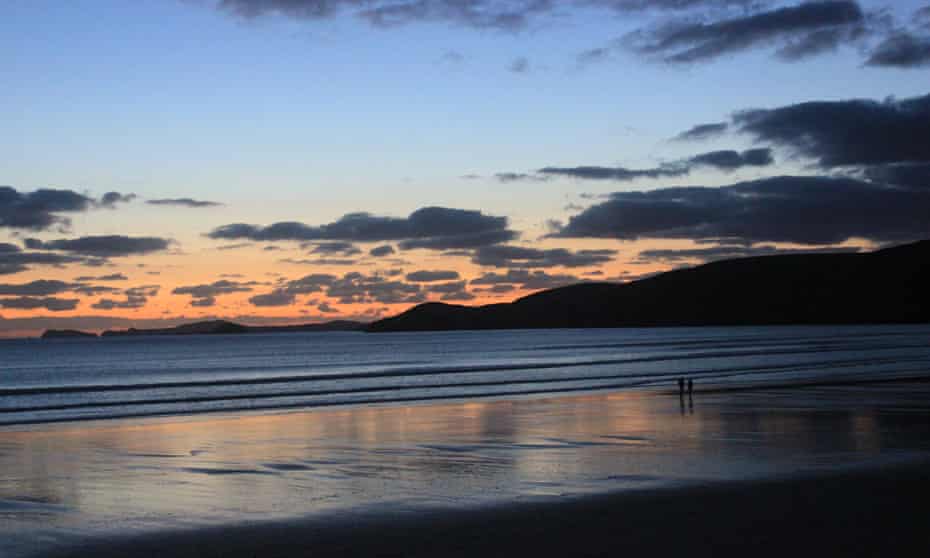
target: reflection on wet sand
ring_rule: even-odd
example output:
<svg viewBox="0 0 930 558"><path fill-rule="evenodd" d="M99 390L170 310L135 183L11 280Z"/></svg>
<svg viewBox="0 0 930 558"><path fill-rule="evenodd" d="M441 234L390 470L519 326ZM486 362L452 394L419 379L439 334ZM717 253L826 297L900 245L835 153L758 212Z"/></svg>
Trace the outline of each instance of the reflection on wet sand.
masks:
<svg viewBox="0 0 930 558"><path fill-rule="evenodd" d="M287 414L99 423L3 432L0 436L0 511L15 541L42 531L53 539L70 531L85 534L107 529L132 530L288 517L377 505L469 505L530 497L588 493L687 481L778 475L924 452L930 447L924 431L929 409L914 406L915 390L926 393L928 386L903 384L871 396L864 406L861 390L821 388L732 394L695 394L693 398L637 393L613 393L574 397L488 401L400 407L357 407Z"/></svg>

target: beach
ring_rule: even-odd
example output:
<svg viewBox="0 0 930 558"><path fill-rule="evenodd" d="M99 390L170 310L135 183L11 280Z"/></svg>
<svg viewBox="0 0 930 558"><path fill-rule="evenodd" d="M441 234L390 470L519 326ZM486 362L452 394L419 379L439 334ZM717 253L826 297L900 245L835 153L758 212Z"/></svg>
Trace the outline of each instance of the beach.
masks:
<svg viewBox="0 0 930 558"><path fill-rule="evenodd" d="M365 406L295 412L106 421L22 427L5 431L0 448L4 556L345 556L604 555L685 552L696 556L752 554L909 555L908 548L924 548L930 455L930 383L892 382L883 384L802 387L694 394L692 399L665 392L618 392L425 404Z"/></svg>
<svg viewBox="0 0 930 558"><path fill-rule="evenodd" d="M421 557L444 556L736 556L925 556L930 550L930 539L926 532L930 491L930 461L914 464L779 480L735 482L619 493L557 501L515 504L471 510L395 511L391 513L348 515L326 520L252 524L93 542L52 556L168 556L191 557L394 556Z"/></svg>

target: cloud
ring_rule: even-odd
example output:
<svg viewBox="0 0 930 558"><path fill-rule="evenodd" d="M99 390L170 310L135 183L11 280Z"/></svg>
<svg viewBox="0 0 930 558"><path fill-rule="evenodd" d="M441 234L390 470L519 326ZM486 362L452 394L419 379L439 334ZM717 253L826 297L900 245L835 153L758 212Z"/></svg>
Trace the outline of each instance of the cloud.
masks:
<svg viewBox="0 0 930 558"><path fill-rule="evenodd" d="M522 181L526 181L543 182L549 180L551 177L545 175L524 173L506 172L501 172L494 175L495 179L502 183L506 183Z"/></svg>
<svg viewBox="0 0 930 558"><path fill-rule="evenodd" d="M864 170L864 175L871 181L879 183L915 188L925 188L930 189L930 162L922 163L900 163L884 165L878 165L869 167Z"/></svg>
<svg viewBox="0 0 930 558"><path fill-rule="evenodd" d="M95 200L86 196L70 190L42 189L22 193L9 186L0 186L0 227L40 230L50 229L54 226L66 227L70 225L70 220L57 214L71 212L82 212L95 207Z"/></svg>
<svg viewBox="0 0 930 558"><path fill-rule="evenodd" d="M684 159L663 164L652 169L630 169L622 167L579 166L575 167L544 167L537 172L545 176L563 176L576 179L591 180L630 181L642 178L654 179L680 177L689 174L698 167L711 167L723 172L731 172L744 167L760 167L774 164L774 159L770 148L756 148L740 152L733 150L722 150L703 153ZM510 180L531 179L537 175L524 175L513 173L504 173L512 175Z"/></svg>
<svg viewBox="0 0 930 558"><path fill-rule="evenodd" d="M369 252L369 255L376 257L383 257L394 254L396 249L391 245L383 245L372 248Z"/></svg>
<svg viewBox="0 0 930 558"><path fill-rule="evenodd" d="M188 295L192 297L191 306L198 306L205 307L214 305L216 296L228 294L253 291L253 286L260 284L254 281L246 282L238 282L224 279L208 284L203 284L178 287L172 290L172 294L179 295Z"/></svg>
<svg viewBox="0 0 930 558"><path fill-rule="evenodd" d="M28 270L32 266L36 265L45 266L60 266L72 263L94 263L86 258L75 256L38 252L24 252L17 246L5 243L0 243L0 275L17 273Z"/></svg>
<svg viewBox="0 0 930 558"><path fill-rule="evenodd" d="M122 194L118 192L107 192L102 196L98 202L98 205L103 207L113 209L118 203L129 203L138 197L134 194Z"/></svg>
<svg viewBox="0 0 930 558"><path fill-rule="evenodd" d="M338 313L339 311L338 309L333 307L329 304L324 302L317 305L317 310L324 313Z"/></svg>
<svg viewBox="0 0 930 558"><path fill-rule="evenodd" d="M75 281L83 282L94 281L124 281L129 280L127 276L121 273L112 274L97 276L80 276L75 279Z"/></svg>
<svg viewBox="0 0 930 558"><path fill-rule="evenodd" d="M507 228L508 218L486 215L479 211L433 207L426 207L415 211L405 218L375 216L368 213L350 213L332 223L316 226L295 222L280 222L264 227L242 223L220 226L206 235L212 239L266 241L313 241L317 240L367 242L399 241L402 249L428 248L437 250L472 247L501 242L516 238L517 234Z"/></svg>
<svg viewBox="0 0 930 558"><path fill-rule="evenodd" d="M345 14L359 18L376 27L384 28L424 22L437 22L473 28L512 31L523 29L536 17L550 12L554 4L552 0L319 0L220 0L217 5L224 10L246 18L252 18L269 15L279 15L301 20L316 21L329 19Z"/></svg>
<svg viewBox="0 0 930 558"><path fill-rule="evenodd" d="M30 296L46 296L71 291L75 286L74 284L56 280L37 280L28 283L20 284L0 284L0 296L7 295Z"/></svg>
<svg viewBox="0 0 930 558"><path fill-rule="evenodd" d="M853 247L833 248L820 248L792 249L780 248L770 245L747 246L743 245L721 245L705 248L679 249L664 249L644 250L638 254L638 261L644 263L660 262L667 263L678 263L688 261L708 262L717 260L761 256L794 254L827 253L858 252L858 248Z"/></svg>
<svg viewBox="0 0 930 558"><path fill-rule="evenodd" d="M421 282L425 283L430 282L457 280L460 276L457 271L447 270L421 270L406 274L405 280L415 282Z"/></svg>
<svg viewBox="0 0 930 558"><path fill-rule="evenodd" d="M603 264L611 261L616 255L618 251L606 249L573 251L561 248L553 249L540 249L508 245L497 245L477 248L473 255L472 261L478 265L491 267L534 268L554 267L558 266L567 267L584 267Z"/></svg>
<svg viewBox="0 0 930 558"><path fill-rule="evenodd" d="M278 291L272 291L271 293L256 295L249 298L249 302L254 306L261 307L279 307L292 305L295 301L295 295L289 293Z"/></svg>
<svg viewBox="0 0 930 558"><path fill-rule="evenodd" d="M886 38L874 48L866 61L866 65L881 67L912 68L922 68L930 66L930 36L917 36L905 31L899 31Z"/></svg>
<svg viewBox="0 0 930 558"><path fill-rule="evenodd" d="M795 6L781 7L757 13L707 22L671 22L650 30L639 29L626 37L627 43L634 52L669 63L692 63L710 60L729 54L761 46L779 45L778 56L786 60L796 60L833 49L861 38L867 31L867 17L855 1L847 0L807 1Z"/></svg>
<svg viewBox="0 0 930 558"><path fill-rule="evenodd" d="M789 105L771 109L748 110L737 113L732 119L739 131L753 136L756 140L782 146L798 154L815 160L824 167L912 162L930 162L930 95L901 99L888 99L881 102L869 100L818 101Z"/></svg>
<svg viewBox="0 0 930 558"><path fill-rule="evenodd" d="M350 256L358 254L362 252L359 248L350 242L341 241L337 242L331 242L316 244L311 252L314 254L324 254L328 255L337 254L344 256Z"/></svg>
<svg viewBox="0 0 930 558"><path fill-rule="evenodd" d="M532 271L524 269L511 269L504 273L490 272L470 281L470 285L489 285L492 292L500 293L509 292L518 287L522 289L531 290L547 289L582 282L581 278L572 275L562 274L552 274L539 270Z"/></svg>
<svg viewBox="0 0 930 558"><path fill-rule="evenodd" d="M737 243L784 242L813 245L833 244L856 238L880 242L902 241L927 237L930 208L930 189L905 189L848 178L805 176L777 176L718 188L702 187L673 187L644 192L616 192L606 201L592 206L571 218L563 228L551 236L631 239L644 238L667 238L732 241Z"/></svg>
<svg viewBox="0 0 930 558"><path fill-rule="evenodd" d="M677 141L698 141L710 139L723 135L727 130L730 125L726 122L721 122L717 123L710 123L697 125L679 134L673 139Z"/></svg>
<svg viewBox="0 0 930 558"><path fill-rule="evenodd" d="M61 239L49 241L42 241L38 239L26 239L27 248L46 250L70 252L88 256L104 258L146 254L167 249L171 241L163 238L153 237L131 237L120 235L106 235L102 236L89 236L72 239Z"/></svg>
<svg viewBox="0 0 930 558"><path fill-rule="evenodd" d="M218 202L199 200L188 198L167 198L163 199L152 199L145 202L150 205L169 206L176 206L192 208L201 208L222 206L223 204Z"/></svg>
<svg viewBox="0 0 930 558"><path fill-rule="evenodd" d="M91 305L92 308L102 310L127 309L136 309L144 307L147 303L149 298L157 295L160 289L158 285L145 285L124 290L125 299L119 300L104 298L100 299L95 303Z"/></svg>
<svg viewBox="0 0 930 558"><path fill-rule="evenodd" d="M54 312L66 311L75 309L79 303L79 299L66 299L54 297L37 297L24 296L16 298L8 298L0 299L0 307L10 309L32 310L39 309L43 309Z"/></svg>

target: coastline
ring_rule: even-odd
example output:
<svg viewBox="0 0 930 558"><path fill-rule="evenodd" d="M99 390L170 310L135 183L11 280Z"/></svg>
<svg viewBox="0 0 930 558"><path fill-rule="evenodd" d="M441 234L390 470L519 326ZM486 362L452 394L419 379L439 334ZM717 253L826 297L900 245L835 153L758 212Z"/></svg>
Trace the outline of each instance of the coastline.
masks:
<svg viewBox="0 0 930 558"><path fill-rule="evenodd" d="M52 558L138 556L215 557L368 556L617 556L621 555L754 556L785 556L791 553L826 556L925 555L930 551L930 539L926 535L926 503L930 497L930 459L863 470L837 471L784 479L717 482L703 485L636 490L608 494L488 506L475 509L407 510L361 514L340 514L327 518L244 524L89 541L69 549L46 554Z"/></svg>

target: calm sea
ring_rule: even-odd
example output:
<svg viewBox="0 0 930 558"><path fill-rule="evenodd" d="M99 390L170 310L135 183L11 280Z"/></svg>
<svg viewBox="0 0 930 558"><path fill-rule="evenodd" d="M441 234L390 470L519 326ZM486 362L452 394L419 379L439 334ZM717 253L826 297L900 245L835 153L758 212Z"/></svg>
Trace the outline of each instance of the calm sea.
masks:
<svg viewBox="0 0 930 558"><path fill-rule="evenodd" d="M693 379L697 389L854 382L926 376L930 359L930 326L812 327L774 327L505 331L379 334L351 333L303 333L50 340L26 339L0 341L0 426L100 419L305 408L328 406L481 398L609 390L677 389L676 380L683 375Z"/></svg>

